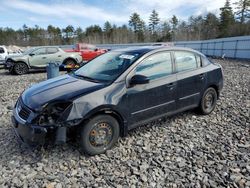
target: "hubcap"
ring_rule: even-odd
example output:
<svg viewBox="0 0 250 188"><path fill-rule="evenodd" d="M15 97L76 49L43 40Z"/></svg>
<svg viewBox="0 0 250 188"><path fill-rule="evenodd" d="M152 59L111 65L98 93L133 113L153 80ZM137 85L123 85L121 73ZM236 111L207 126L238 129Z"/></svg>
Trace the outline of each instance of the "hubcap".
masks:
<svg viewBox="0 0 250 188"><path fill-rule="evenodd" d="M23 64L20 64L16 65L16 71L20 74L26 73L25 72L26 66Z"/></svg>
<svg viewBox="0 0 250 188"><path fill-rule="evenodd" d="M107 146L111 141L113 136L113 132L112 127L108 124L109 123L103 122L95 125L93 129L90 131L89 138L91 145L97 147L103 146Z"/></svg>
<svg viewBox="0 0 250 188"><path fill-rule="evenodd" d="M214 96L212 92L208 92L205 97L204 105L206 110L210 110L213 106L215 98L214 100Z"/></svg>

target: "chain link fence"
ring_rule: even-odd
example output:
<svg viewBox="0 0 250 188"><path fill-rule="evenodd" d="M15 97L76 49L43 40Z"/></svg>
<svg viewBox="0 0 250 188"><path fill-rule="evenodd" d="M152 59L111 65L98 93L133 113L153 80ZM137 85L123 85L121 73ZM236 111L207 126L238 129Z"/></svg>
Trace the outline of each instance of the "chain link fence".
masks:
<svg viewBox="0 0 250 188"><path fill-rule="evenodd" d="M241 37L236 37L224 38L208 40L200 41L186 41L174 42L174 46L186 47L194 49L199 51L208 56L219 57L233 58L246 59L250 59L250 36L239 36ZM143 46L160 45L165 43L133 43L129 44L101 44L96 46L100 48L114 49L132 47L139 46Z"/></svg>

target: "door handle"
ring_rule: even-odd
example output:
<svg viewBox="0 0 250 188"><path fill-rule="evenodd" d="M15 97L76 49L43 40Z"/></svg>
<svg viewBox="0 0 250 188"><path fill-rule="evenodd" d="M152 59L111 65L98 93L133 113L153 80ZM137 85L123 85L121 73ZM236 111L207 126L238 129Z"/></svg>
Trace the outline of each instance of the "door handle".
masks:
<svg viewBox="0 0 250 188"><path fill-rule="evenodd" d="M42 57L42 59L46 59L46 57Z"/></svg>
<svg viewBox="0 0 250 188"><path fill-rule="evenodd" d="M58 57L63 57L60 55L58 55Z"/></svg>
<svg viewBox="0 0 250 188"><path fill-rule="evenodd" d="M170 83L166 85L168 86L167 87L171 89L169 90L173 90L173 89L176 84L174 83Z"/></svg>
<svg viewBox="0 0 250 188"><path fill-rule="evenodd" d="M202 74L200 74L199 77L202 81L203 80L205 75L204 73Z"/></svg>

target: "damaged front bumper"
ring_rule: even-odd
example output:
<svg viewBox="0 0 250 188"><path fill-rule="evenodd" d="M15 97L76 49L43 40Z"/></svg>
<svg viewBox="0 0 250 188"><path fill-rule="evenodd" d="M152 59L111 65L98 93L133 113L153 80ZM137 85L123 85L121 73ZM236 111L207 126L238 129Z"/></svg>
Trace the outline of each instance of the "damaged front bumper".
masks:
<svg viewBox="0 0 250 188"><path fill-rule="evenodd" d="M43 144L45 143L45 139L48 132L48 128L42 127L41 126L28 124L25 120L21 118L20 114L25 112L21 112L23 111L25 111L18 106L19 105L18 102L13 110L13 114L11 118L12 121L12 125L14 129L16 136L18 136L22 142L24 142L28 144Z"/></svg>
<svg viewBox="0 0 250 188"><path fill-rule="evenodd" d="M61 144L66 142L66 141L67 135L66 137L68 127L74 125L74 121L70 123L61 124L55 125L48 125L46 124L42 125L36 124L33 120L37 117L39 117L39 114L35 113L24 104L21 98L19 98L13 110L13 114L11 118L13 127L17 136L21 141L30 145L42 145L46 143L48 141L52 141L57 144Z"/></svg>
<svg viewBox="0 0 250 188"><path fill-rule="evenodd" d="M46 136L48 132L48 129L46 128L34 125L21 124L21 123L16 120L14 114L12 117L12 124L15 131L16 137L17 135L19 139L20 138L21 141L31 145L43 145L45 142Z"/></svg>
<svg viewBox="0 0 250 188"><path fill-rule="evenodd" d="M7 69L12 69L13 65L14 67L14 62L9 60L8 61L4 61L3 65L4 63L4 68Z"/></svg>

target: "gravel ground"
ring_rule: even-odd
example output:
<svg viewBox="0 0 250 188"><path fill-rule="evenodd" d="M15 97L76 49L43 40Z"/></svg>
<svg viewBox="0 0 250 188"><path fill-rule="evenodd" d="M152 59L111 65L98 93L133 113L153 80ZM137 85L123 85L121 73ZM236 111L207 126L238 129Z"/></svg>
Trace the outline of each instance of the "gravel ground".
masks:
<svg viewBox="0 0 250 188"><path fill-rule="evenodd" d="M127 138L121 138L114 148L101 155L90 157L81 154L76 143L69 143L62 146L50 146L46 149L32 150L18 143L11 128L11 107L23 90L33 84L46 78L46 73L33 73L21 76L13 76L0 69L0 187L45 187L49 188L74 187L178 187L250 187L250 94L250 70L249 63L235 61L215 60L223 66L225 79L224 89L215 111L207 116L198 115L193 111L185 112L172 117L159 120L131 131Z"/></svg>

